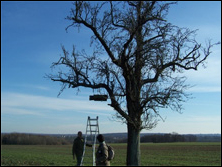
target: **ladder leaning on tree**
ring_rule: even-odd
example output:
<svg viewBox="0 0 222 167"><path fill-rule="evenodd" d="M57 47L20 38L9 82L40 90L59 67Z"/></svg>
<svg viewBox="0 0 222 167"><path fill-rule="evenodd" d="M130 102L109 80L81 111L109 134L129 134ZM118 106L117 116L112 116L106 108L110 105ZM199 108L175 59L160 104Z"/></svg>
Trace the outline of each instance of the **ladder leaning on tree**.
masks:
<svg viewBox="0 0 222 167"><path fill-rule="evenodd" d="M93 161L91 161L93 166L96 166L95 161L95 151L96 141L96 137L99 133L99 128L98 119L98 115L97 117L92 119L88 116L86 130L85 137L84 148L81 162L81 166L82 166L84 161L85 165L88 159L89 163L91 158L91 160ZM92 145L92 149L91 150L87 149L86 150L86 146L87 144L91 144ZM88 158L87 160L86 158L86 153L88 150L88 155L87 153ZM89 152L92 151L92 154Z"/></svg>

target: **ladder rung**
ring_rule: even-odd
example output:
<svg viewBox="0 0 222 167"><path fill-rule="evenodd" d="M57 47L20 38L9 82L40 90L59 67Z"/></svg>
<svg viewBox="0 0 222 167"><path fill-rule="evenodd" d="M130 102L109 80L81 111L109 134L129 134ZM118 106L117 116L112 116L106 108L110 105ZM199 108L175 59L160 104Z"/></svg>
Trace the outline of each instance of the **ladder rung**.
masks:
<svg viewBox="0 0 222 167"><path fill-rule="evenodd" d="M97 125L93 125L95 124L91 125L89 126L99 126Z"/></svg>
<svg viewBox="0 0 222 167"><path fill-rule="evenodd" d="M98 130L87 130L87 132L98 132Z"/></svg>
<svg viewBox="0 0 222 167"><path fill-rule="evenodd" d="M95 121L99 119L97 119L88 119L91 121Z"/></svg>

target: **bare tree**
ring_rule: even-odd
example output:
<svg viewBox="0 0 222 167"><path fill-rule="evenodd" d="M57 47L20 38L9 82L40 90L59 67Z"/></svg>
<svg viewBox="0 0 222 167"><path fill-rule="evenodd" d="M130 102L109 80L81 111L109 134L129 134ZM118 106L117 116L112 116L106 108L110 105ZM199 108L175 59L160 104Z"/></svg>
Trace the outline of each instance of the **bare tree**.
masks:
<svg viewBox="0 0 222 167"><path fill-rule="evenodd" d="M52 68L63 66L55 75L51 74L47 76L53 81L61 82L63 85L59 94L67 87L74 88L85 87L107 92L111 102L110 106L116 110L116 118L127 124L128 132L127 160L127 165L140 165L140 133L142 129L151 129L156 126L159 118L163 119L160 114L160 109L169 107L173 110L181 112L182 104L189 98L185 91L188 87L185 83L185 77L179 77L179 74L186 70L196 70L199 65L203 64L210 54L210 50L213 45L209 42L205 48L200 45L195 39L196 30L191 30L187 28L180 28L171 24L166 20L166 16L171 3L153 1L105 2L86 2L76 1L67 19L73 23L66 28L84 26L90 30L93 34L91 38L91 44L95 46L94 51L90 56L84 51L78 52L74 46L71 54L62 45L63 54L58 62L53 63Z"/></svg>

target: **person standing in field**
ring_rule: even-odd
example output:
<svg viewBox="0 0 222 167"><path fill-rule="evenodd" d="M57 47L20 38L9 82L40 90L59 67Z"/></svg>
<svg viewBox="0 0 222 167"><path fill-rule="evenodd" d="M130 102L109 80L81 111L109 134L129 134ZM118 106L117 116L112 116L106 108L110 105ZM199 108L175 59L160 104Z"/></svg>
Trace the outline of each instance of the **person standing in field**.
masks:
<svg viewBox="0 0 222 167"><path fill-rule="evenodd" d="M98 142L99 140L99 146L96 153L96 166L110 166L110 161L108 159L108 148L105 142L104 137L104 136L100 134L97 137Z"/></svg>
<svg viewBox="0 0 222 167"><path fill-rule="evenodd" d="M77 162L77 166L80 166L81 165L81 161L83 153L84 145L84 138L82 136L82 132L80 131L79 130L77 138L76 137L74 141L73 142L72 152L73 158L74 160L76 155ZM85 145L91 147L93 146L89 144L88 144Z"/></svg>

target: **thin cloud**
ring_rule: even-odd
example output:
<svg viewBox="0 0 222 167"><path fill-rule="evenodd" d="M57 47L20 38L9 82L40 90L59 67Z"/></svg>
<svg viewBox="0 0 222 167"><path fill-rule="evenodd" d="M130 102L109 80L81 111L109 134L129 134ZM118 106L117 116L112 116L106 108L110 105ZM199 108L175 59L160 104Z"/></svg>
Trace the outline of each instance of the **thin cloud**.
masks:
<svg viewBox="0 0 222 167"><path fill-rule="evenodd" d="M34 110L29 110L25 109L17 108L5 106L3 106L5 105L1 106L1 112L2 114L6 114L21 115L27 115L40 116L44 116L44 114L39 112L35 110L33 111Z"/></svg>
<svg viewBox="0 0 222 167"><path fill-rule="evenodd" d="M82 113L105 115L110 115L110 111L114 111L111 108L106 105L101 103L96 105L89 101L76 100L72 99L63 99L50 97L33 95L17 93L2 93L1 96L1 108L3 113L20 114L29 114L36 115L41 114L39 115L46 113L47 111L62 112L70 111Z"/></svg>
<svg viewBox="0 0 222 167"><path fill-rule="evenodd" d="M23 87L24 89L24 87L27 88L35 89L39 90L48 91L51 89L49 87L40 85L26 84L18 84L13 86Z"/></svg>
<svg viewBox="0 0 222 167"><path fill-rule="evenodd" d="M219 86L197 86L197 85L193 87L188 89L188 92L195 92L193 93L197 92L195 93L200 92L204 93L211 92L221 92L221 87Z"/></svg>

